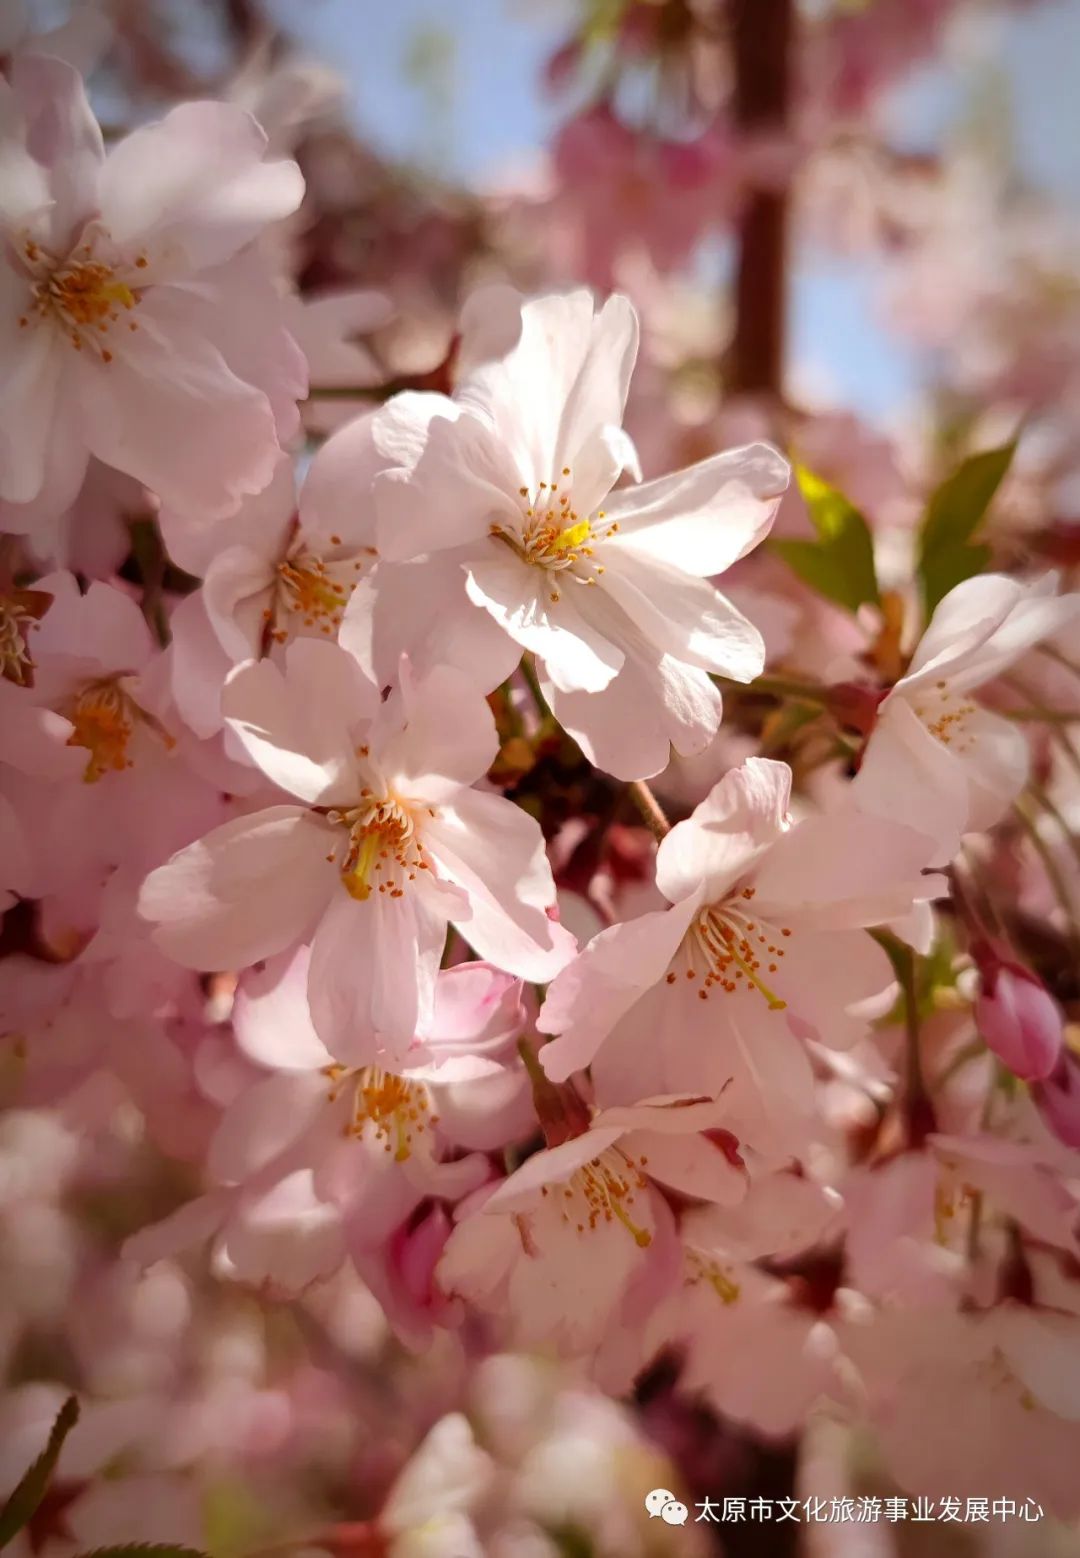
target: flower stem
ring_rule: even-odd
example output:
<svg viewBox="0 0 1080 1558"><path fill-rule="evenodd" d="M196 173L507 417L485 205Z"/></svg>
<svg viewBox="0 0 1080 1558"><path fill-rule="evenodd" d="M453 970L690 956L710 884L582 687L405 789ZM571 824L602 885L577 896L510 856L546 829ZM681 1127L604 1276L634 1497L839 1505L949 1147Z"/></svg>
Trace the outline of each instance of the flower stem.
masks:
<svg viewBox="0 0 1080 1558"><path fill-rule="evenodd" d="M927 1135L936 1128L933 1106L927 1090L922 1068L916 956L912 948L893 933L883 928L868 932L886 953L892 964L903 999L903 1015L906 1037L906 1067L903 1111L910 1146L921 1146Z"/></svg>
<svg viewBox="0 0 1080 1558"><path fill-rule="evenodd" d="M780 698L793 698L824 706L829 703L828 689L820 685L802 682L797 679L771 675L762 675L747 683L739 683L723 677L714 677L715 681L721 684L725 692L743 692Z"/></svg>
<svg viewBox="0 0 1080 1558"><path fill-rule="evenodd" d="M1080 927L1073 898L1057 860L1040 833L1037 822L1024 802L1020 800L1013 803L1013 812L1032 847L1038 856L1066 920L1069 939L1076 953L1080 956Z"/></svg>
<svg viewBox="0 0 1080 1558"><path fill-rule="evenodd" d="M534 663L528 654L522 656L519 668L523 679L527 685L531 694L541 720L544 721L550 717L550 710L542 691Z"/></svg>
<svg viewBox="0 0 1080 1558"><path fill-rule="evenodd" d="M628 787L630 796L646 824L659 843L671 830L671 825L647 783L643 781L631 781Z"/></svg>
<svg viewBox="0 0 1080 1558"><path fill-rule="evenodd" d="M369 386L354 385L338 386L325 386L313 385L308 388L308 400L333 401L370 400L381 401L393 393L393 385L376 384Z"/></svg>

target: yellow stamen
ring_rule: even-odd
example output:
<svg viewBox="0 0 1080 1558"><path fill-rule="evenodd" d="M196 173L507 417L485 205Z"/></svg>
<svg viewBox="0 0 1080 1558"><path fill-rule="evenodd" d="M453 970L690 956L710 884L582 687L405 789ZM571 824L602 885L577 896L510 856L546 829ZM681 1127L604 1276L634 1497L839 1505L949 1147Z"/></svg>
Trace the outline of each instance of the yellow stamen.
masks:
<svg viewBox="0 0 1080 1558"><path fill-rule="evenodd" d="M362 838L352 865L342 872L342 880L351 897L360 901L365 901L370 897L371 887L370 876L383 840L378 832L371 832Z"/></svg>
<svg viewBox="0 0 1080 1558"><path fill-rule="evenodd" d="M334 1084L329 1095L331 1103L339 1097L343 1086L351 1079L354 1085L352 1117L344 1129L347 1136L361 1138L369 1129L375 1141L381 1142L385 1152L392 1152L395 1162L405 1162L411 1157L415 1138L437 1123L437 1116L431 1114L431 1100L427 1086L374 1066L352 1071L339 1065L330 1065L324 1071Z"/></svg>
<svg viewBox="0 0 1080 1558"><path fill-rule="evenodd" d="M588 520L583 520L559 532L549 544L554 551L565 551L577 546L588 538L590 533L590 525Z"/></svg>
<svg viewBox="0 0 1080 1558"><path fill-rule="evenodd" d="M635 1222L628 1209L633 1206L636 1191L647 1187L647 1178L618 1147L608 1149L576 1172L563 1190L562 1222L573 1224L580 1233L595 1230L601 1221L607 1223L617 1220L625 1227L639 1247L648 1247L652 1241L651 1231Z"/></svg>
<svg viewBox="0 0 1080 1558"><path fill-rule="evenodd" d="M140 707L122 685L117 676L86 684L61 711L75 727L66 745L84 747L90 754L83 776L84 783L96 783L109 772L120 772L133 766L129 753L129 746L137 725L147 726L169 750L175 746L175 740L155 717Z"/></svg>

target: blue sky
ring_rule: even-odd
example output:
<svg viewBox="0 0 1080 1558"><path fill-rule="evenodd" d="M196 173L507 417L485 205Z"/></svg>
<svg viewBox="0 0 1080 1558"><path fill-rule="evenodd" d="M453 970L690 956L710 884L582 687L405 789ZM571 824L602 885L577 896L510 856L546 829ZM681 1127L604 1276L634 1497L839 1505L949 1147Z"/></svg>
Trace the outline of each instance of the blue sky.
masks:
<svg viewBox="0 0 1080 1558"><path fill-rule="evenodd" d="M566 31L559 0L302 0L271 0L271 9L313 52L333 63L349 81L351 110L358 128L392 154L412 158L449 177L478 183L535 155L559 118L559 108L544 95L540 77L545 61ZM1025 175L1080 207L1080 0L1044 0L1001 18L987 37L985 70L1002 105L1003 130ZM916 395L921 376L918 355L882 330L875 309L875 276L864 266L841 265L822 256L803 266L792 285L792 360L809 363L835 387L839 399L873 420L888 420ZM918 71L888 105L893 133L913 148L934 147L962 109L969 87L946 65ZM415 62L427 54L444 60L425 84Z"/></svg>

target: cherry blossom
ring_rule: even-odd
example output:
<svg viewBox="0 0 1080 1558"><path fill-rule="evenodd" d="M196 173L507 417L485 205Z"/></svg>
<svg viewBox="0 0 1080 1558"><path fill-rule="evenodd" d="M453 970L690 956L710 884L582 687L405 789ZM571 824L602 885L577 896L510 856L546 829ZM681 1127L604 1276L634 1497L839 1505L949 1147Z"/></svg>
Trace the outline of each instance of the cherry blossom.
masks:
<svg viewBox="0 0 1080 1558"><path fill-rule="evenodd" d="M216 1187L163 1223L141 1231L127 1246L131 1258L150 1264L213 1236L220 1269L235 1278L292 1294L332 1272L348 1253L362 1265L365 1253L379 1251L427 1197L455 1201L488 1178L487 1162L477 1152L455 1157L455 1149L474 1144L475 1118L501 1108L500 1131L507 1128L502 1084L523 1019L518 982L482 965L463 964L438 976L429 1034L397 1072L381 1063L356 1068L335 1063L312 1028L305 997L309 957L306 952L287 961L276 959L242 985L233 1015L237 1040L246 1054L264 1070L254 1072L223 1111L206 1155Z"/></svg>
<svg viewBox="0 0 1080 1558"><path fill-rule="evenodd" d="M892 976L885 954L864 931L941 890L940 880L920 874L932 847L928 838L902 825L850 812L810 817L793 826L789 814L791 775L785 764L751 757L717 784L693 814L662 841L657 856L657 884L671 906L602 930L552 985L538 1023L542 1030L559 1036L540 1052L545 1072L556 1081L589 1064L609 1096L627 1097L627 1089L684 1090L692 1080L713 1090L731 1082L727 1107L740 1136L759 1151L787 1155L804 1131L813 1107L813 1071L805 1040L849 1046L867 1027L860 1006L889 988Z"/></svg>
<svg viewBox="0 0 1080 1558"><path fill-rule="evenodd" d="M726 1116L722 1100L669 1097L649 1099L635 1106L600 1110L583 1133L537 1153L492 1192L481 1191L482 1204L473 1209L464 1201L437 1274L443 1288L495 1316L506 1316L519 1344L556 1348L561 1353L587 1353L596 1347L632 1284L645 1284L659 1292L679 1271L673 1217L663 1194L665 1186L722 1204L736 1204L745 1192L745 1173L732 1137L721 1129L720 1139L710 1138Z"/></svg>
<svg viewBox="0 0 1080 1558"><path fill-rule="evenodd" d="M718 727L722 702L710 672L749 682L762 668L764 652L759 632L705 580L724 570L762 541L788 477L786 462L768 445L735 450L641 487L611 490L624 470L637 476L636 457L620 423L637 348L637 318L625 298L611 297L598 314L588 293L529 300L501 291L471 299L463 352L471 364L453 397L401 395L376 414L372 436L378 452L391 465L374 479L380 557L400 561L455 550L459 583L447 587L440 615L463 631L477 609L486 612L520 649L537 655L544 693L558 719L595 763L622 778L646 777L666 765L669 749L700 751Z"/></svg>
<svg viewBox="0 0 1080 1558"><path fill-rule="evenodd" d="M303 185L294 163L264 163L265 137L248 115L219 103L193 103L176 108L159 124L139 129L106 154L77 72L57 59L26 54L16 58L9 82L1 82L8 167L2 216L6 239L0 328L10 369L0 410L0 498L27 504L46 486L61 510L76 497L90 454L138 479L170 502L225 516L270 481L280 439L291 437L298 424L295 402L307 389L303 361L276 317L281 308L272 278L247 246L265 225L296 208ZM201 449L198 462L184 456L189 438Z"/></svg>
<svg viewBox="0 0 1080 1558"><path fill-rule="evenodd" d="M0 1400L0 1533L15 1558L85 1558L94 1551L535 1558L701 1555L767 1480L778 1519L806 1499L810 1546L884 1545L906 1499L916 1549L927 1499L970 1514L973 1551L1068 1549L1077 1515L1080 1308L1080 592L1080 306L1075 234L1048 192L994 161L987 137L900 139L884 90L949 37L962 61L967 7L952 0L839 4L577 3L542 75L570 106L538 157L462 183L364 141L347 77L298 52L287 6L212 0L163 29L155 7L91 0L65 23L17 0L0 19ZM823 285L865 296L881 281L912 405L850 352L807 359Z"/></svg>
<svg viewBox="0 0 1080 1558"><path fill-rule="evenodd" d="M223 724L219 694L230 669L244 660L279 653L294 637L337 637L350 596L374 563L373 518L360 507L340 515L335 509L330 524L320 524L317 496L297 498L291 461L283 456L267 489L245 502L237 515L209 531L168 510L161 511L161 528L171 556L190 572L203 574L202 589L179 602L171 618L171 665L173 694L186 721L199 735L210 735ZM313 472L309 480L316 491L319 484Z"/></svg>
<svg viewBox="0 0 1080 1558"><path fill-rule="evenodd" d="M286 649L284 672L269 661L247 662L230 674L222 701L226 718L255 765L292 800L228 823L148 876L140 905L164 950L188 966L204 969L240 969L313 938L307 988L316 1029L336 1060L365 1061L381 1046L398 1055L431 1020L435 979L449 923L458 927L474 949L521 977L546 980L567 960L573 940L550 918L555 889L536 824L501 797L469 787L489 767L496 750L495 726L482 699L451 670L414 682L407 673L397 694L385 705L356 662L335 645L300 638Z"/></svg>
<svg viewBox="0 0 1080 1558"><path fill-rule="evenodd" d="M972 693L1006 671L1032 646L1055 633L1080 612L1080 594L1057 595L1057 577L1051 573L1028 585L1004 576L988 574L965 580L941 601L916 649L908 669L882 703L852 790L860 808L932 831L939 848L934 864L946 862L956 851L962 834L994 825L1023 786L1028 772L1028 748L1023 732L1000 715L980 706Z"/></svg>

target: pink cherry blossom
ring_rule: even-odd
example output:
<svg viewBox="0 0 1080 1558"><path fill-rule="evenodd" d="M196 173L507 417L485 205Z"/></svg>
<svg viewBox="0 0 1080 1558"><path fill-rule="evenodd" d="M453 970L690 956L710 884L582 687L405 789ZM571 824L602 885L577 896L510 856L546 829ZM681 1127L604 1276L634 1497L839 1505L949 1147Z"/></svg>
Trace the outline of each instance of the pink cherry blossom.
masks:
<svg viewBox="0 0 1080 1558"><path fill-rule="evenodd" d="M160 123L137 130L106 154L77 72L57 59L23 54L0 89L4 107L7 179L1 217L7 240L0 276L0 336L10 368L0 409L0 497L27 504L47 485L59 510L75 500L90 454L138 479L168 502L225 516L270 480L280 439L290 437L299 423L295 402L307 389L303 361L282 325L275 284L250 244L264 226L296 208L303 190L295 164L264 162L265 136L245 113L222 104L194 103L176 108Z"/></svg>
<svg viewBox="0 0 1080 1558"><path fill-rule="evenodd" d="M603 930L553 983L538 1021L542 1031L560 1035L540 1053L546 1073L557 1080L589 1064L605 1096L624 1098L633 1086L673 1091L696 1085L715 1090L731 1081L727 1107L740 1136L761 1152L789 1154L813 1108L813 1074L805 1040L850 1046L867 1028L859 1007L891 985L889 962L865 930L940 892L940 881L921 874L932 844L910 828L848 811L809 817L793 827L789 814L791 773L785 764L751 757L717 784L693 814L662 841L657 857L657 883L671 906Z"/></svg>
<svg viewBox="0 0 1080 1558"><path fill-rule="evenodd" d="M372 1058L380 1045L399 1055L431 1020L435 979L449 923L458 926L473 948L522 978L547 979L567 960L573 940L548 918L555 889L537 825L511 802L469 786L491 765L497 745L493 720L483 700L449 669L416 682L408 675L385 706L354 660L335 645L301 638L286 649L283 671L269 661L245 663L229 677L223 701L225 716L254 763L293 800L227 824L149 875L140 904L164 950L187 966L205 969L243 968L313 938L307 989L316 1030L334 1057L350 1064Z"/></svg>
<svg viewBox="0 0 1080 1558"><path fill-rule="evenodd" d="M649 1099L635 1106L600 1110L584 1133L538 1152L473 1209L463 1201L437 1275L446 1292L465 1297L483 1312L508 1319L510 1332L522 1343L579 1355L595 1349L630 1287L647 1277L659 1295L665 1282L678 1279L678 1258L671 1210L664 1198L665 1186L725 1205L738 1203L745 1191L745 1172L730 1145L710 1140L709 1131L720 1126L726 1112L722 1100L671 1097Z"/></svg>
<svg viewBox="0 0 1080 1558"><path fill-rule="evenodd" d="M356 1068L336 1064L312 1028L305 995L309 958L306 951L293 959L271 959L263 972L243 980L233 1013L239 1046L263 1071L253 1071L222 1113L206 1158L215 1187L164 1222L137 1233L127 1247L132 1258L147 1264L214 1236L220 1268L234 1278L283 1293L299 1292L351 1257L369 1281L376 1276L373 1264L425 1198L456 1200L478 1187L490 1174L483 1156L457 1150L470 1143L471 1114L452 1093L475 1090L475 1109L506 1116L500 1085L510 1065L521 1074L513 1046L523 1020L518 982L478 963L444 971L438 975L430 1032L397 1071L382 1063Z"/></svg>
<svg viewBox="0 0 1080 1558"><path fill-rule="evenodd" d="M666 766L670 743L683 752L701 751L718 727L721 701L710 672L749 682L762 668L764 652L759 633L705 580L723 571L762 540L789 475L786 462L765 444L728 452L642 487L611 490L624 470L637 475L635 452L619 426L637 347L637 318L625 298L611 297L598 315L587 292L527 301L502 289L471 298L462 353L469 365L453 397L405 394L375 415L372 434L378 454L391 465L374 480L380 558L402 561L454 552L455 570L439 605L446 632L465 631L476 611L487 613L517 648L537 655L545 695L559 720L596 764L625 779L646 776ZM503 657L483 677L485 691L506 676ZM408 622L394 620L396 648L410 648Z"/></svg>
<svg viewBox="0 0 1080 1558"><path fill-rule="evenodd" d="M673 270L691 254L710 225L730 214L739 192L735 148L720 123L693 141L682 143L635 131L622 123L603 104L570 120L560 131L553 152L553 171L558 181L553 199L542 208L544 223L554 225L557 239L561 239L571 274L607 289L626 270L626 258L641 253L661 272Z"/></svg>
<svg viewBox="0 0 1080 1558"><path fill-rule="evenodd" d="M934 863L944 863L955 853L964 832L986 829L997 822L1024 785L1028 770L1028 747L1022 729L979 705L972 692L1009 669L1031 646L1052 635L1080 613L1080 594L1057 595L1057 577L1051 573L1028 585L1002 575L989 574L970 578L954 588L939 604L917 647L908 670L883 701L852 789L859 807L931 831L939 847Z"/></svg>
<svg viewBox="0 0 1080 1558"><path fill-rule="evenodd" d="M221 691L229 671L241 661L279 653L294 637L335 637L352 593L374 562L374 516L357 505L342 513L336 509L321 523L318 476L308 476L315 495L300 498L300 517L291 460L283 456L267 489L245 502L237 516L209 527L166 509L159 516L169 555L190 572L203 574L202 588L179 602L172 615L171 672L173 694L183 717L197 734L210 735L222 726Z"/></svg>
<svg viewBox="0 0 1080 1558"><path fill-rule="evenodd" d="M1019 1505L1031 1498L1065 1518L1076 1517L1077 1491L1071 1468L1078 1441L1075 1384L1077 1316L1051 1313L1009 1302L989 1312L958 1313L937 1307L884 1313L847 1330L844 1342L862 1377L869 1417L895 1474L907 1489L932 1496L1013 1497Z"/></svg>
<svg viewBox="0 0 1080 1558"><path fill-rule="evenodd" d="M692 1206L680 1214L681 1277L643 1317L632 1296L598 1351L594 1372L609 1390L623 1391L659 1351L672 1346L686 1350L685 1384L705 1392L726 1414L752 1423L763 1432L778 1433L798 1425L810 1398L824 1387L829 1368L800 1370L794 1357L783 1371L763 1367L758 1343L780 1347L787 1324L805 1340L819 1317L797 1307L792 1290L783 1282L765 1275L756 1264L763 1256L783 1263L837 1232L843 1210L839 1195L794 1172L786 1171L750 1179L745 1198L736 1206ZM748 1389L751 1376L756 1377L756 1388Z"/></svg>

